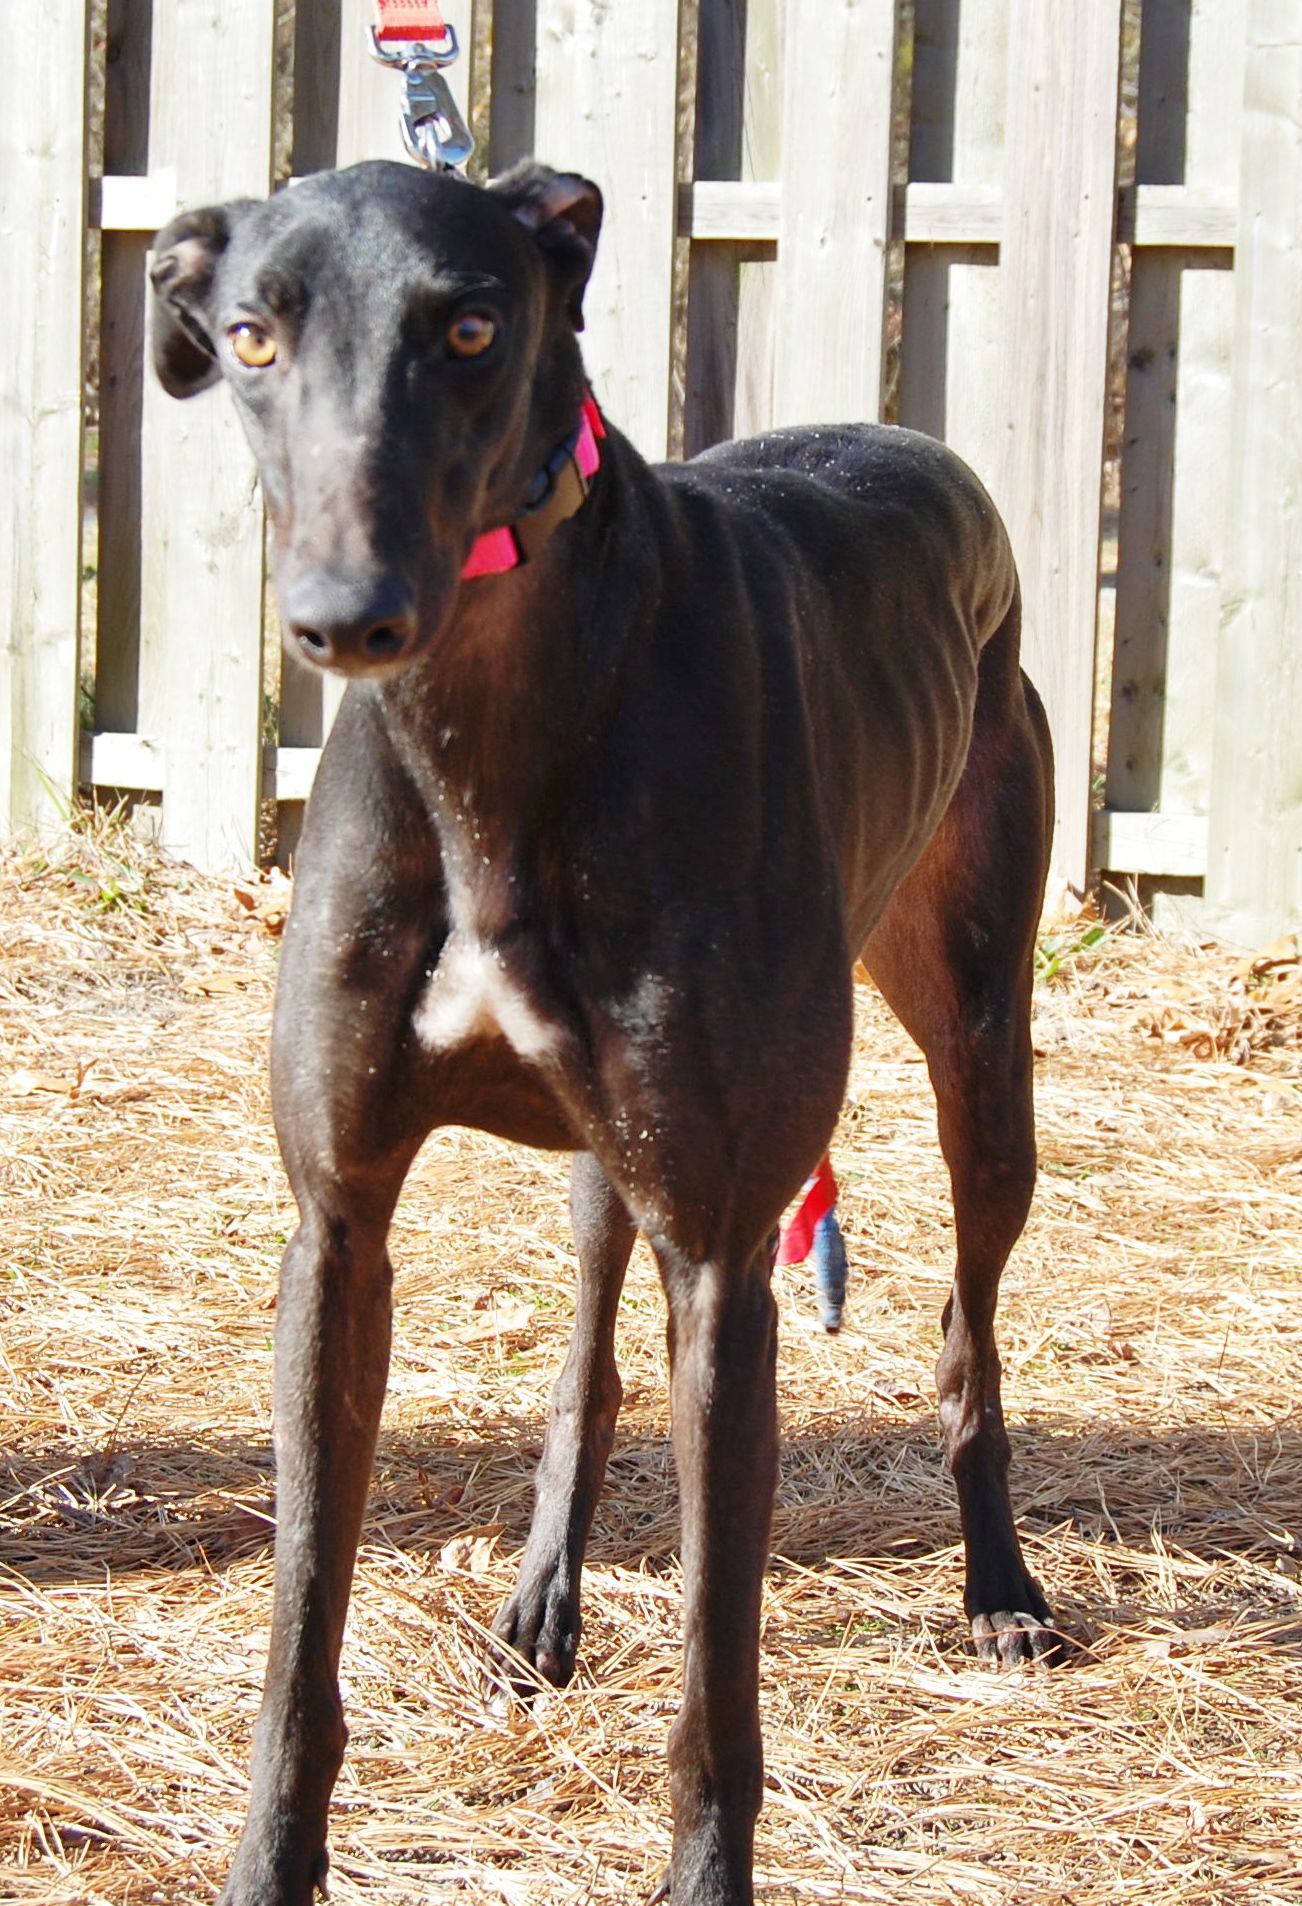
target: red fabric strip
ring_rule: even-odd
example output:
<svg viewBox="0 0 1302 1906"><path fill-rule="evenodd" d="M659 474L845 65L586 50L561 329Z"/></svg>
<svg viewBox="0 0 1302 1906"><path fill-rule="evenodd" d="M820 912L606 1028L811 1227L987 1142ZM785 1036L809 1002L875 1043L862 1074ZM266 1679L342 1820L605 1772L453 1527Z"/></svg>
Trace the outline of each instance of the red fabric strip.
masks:
<svg viewBox="0 0 1302 1906"><path fill-rule="evenodd" d="M808 1256L813 1246L815 1229L822 1218L835 1207L839 1187L832 1171L829 1157L825 1156L814 1175L807 1181L802 1193L800 1204L782 1233L776 1259L780 1265L800 1263Z"/></svg>

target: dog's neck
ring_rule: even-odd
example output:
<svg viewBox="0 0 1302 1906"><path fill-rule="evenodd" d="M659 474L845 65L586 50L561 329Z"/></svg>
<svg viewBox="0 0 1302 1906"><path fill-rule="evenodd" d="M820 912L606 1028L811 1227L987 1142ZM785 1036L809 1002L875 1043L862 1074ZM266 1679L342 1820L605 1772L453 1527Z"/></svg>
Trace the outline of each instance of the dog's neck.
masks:
<svg viewBox="0 0 1302 1906"><path fill-rule="evenodd" d="M564 816L589 780L639 619L628 615L629 593L655 589L646 538L634 537L635 559L627 559L630 522L650 473L627 441L612 430L601 445L601 463L582 508L560 526L530 561L507 572L463 580L451 618L426 658L374 688L394 742L440 836L450 893L461 893L486 932L503 931L518 917L523 895L534 890L540 853L567 850ZM603 612L603 600L617 578L621 615ZM622 557L613 561L612 539L618 539Z"/></svg>
<svg viewBox="0 0 1302 1906"><path fill-rule="evenodd" d="M536 558L556 528L582 508L601 462L600 443L606 434L605 424L591 392L583 400L578 424L553 450L534 475L525 505L509 523L479 535L462 570L462 581L502 574Z"/></svg>

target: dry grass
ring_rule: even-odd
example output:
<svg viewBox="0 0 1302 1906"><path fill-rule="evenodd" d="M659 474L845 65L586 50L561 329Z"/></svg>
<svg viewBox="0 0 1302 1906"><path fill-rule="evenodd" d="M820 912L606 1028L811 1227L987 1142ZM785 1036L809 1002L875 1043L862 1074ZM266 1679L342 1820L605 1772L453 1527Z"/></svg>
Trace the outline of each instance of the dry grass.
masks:
<svg viewBox="0 0 1302 1906"><path fill-rule="evenodd" d="M1091 947L1072 929L1050 951L1038 1009L1043 1176L1031 1226L1006 1280L1001 1332L1025 1541L1059 1611L1093 1646L1067 1671L996 1678L964 1652L955 1507L937 1450L931 1377L951 1246L924 1069L868 991L838 1156L853 1266L851 1321L837 1340L820 1335L802 1273L782 1273L784 1465L767 1596L763 1677L769 1787L757 1851L762 1899L1159 1906L1302 1900L1302 1433L1294 1388L1302 1337L1302 1069L1292 957L1239 979L1230 960L1112 933ZM292 1219L269 1128L262 1056L276 943L220 884L152 864L103 828L45 861L11 852L0 867L0 1081L6 1233L0 1395L0 1897L37 1905L207 1898L234 1844L261 1671L270 1580L269 1332L278 1253ZM676 1697L679 1596L660 1296L643 1257L631 1276L620 1342L628 1402L592 1549L582 1669L571 1691L495 1717L481 1694L479 1643L521 1546L546 1398L564 1346L572 1273L561 1165L452 1130L428 1145L399 1212L397 1354L345 1658L352 1743L334 1814L336 1901L596 1902L645 1898L667 1857L664 1741Z"/></svg>

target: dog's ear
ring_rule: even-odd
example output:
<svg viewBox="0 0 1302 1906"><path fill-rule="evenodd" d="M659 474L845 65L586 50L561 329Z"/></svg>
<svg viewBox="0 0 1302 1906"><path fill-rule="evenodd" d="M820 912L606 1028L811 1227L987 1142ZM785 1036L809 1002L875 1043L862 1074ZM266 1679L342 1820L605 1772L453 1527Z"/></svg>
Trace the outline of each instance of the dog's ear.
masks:
<svg viewBox="0 0 1302 1906"><path fill-rule="evenodd" d="M488 189L502 198L518 219L530 229L561 281L567 310L576 331L583 329L582 299L594 263L603 210L602 194L595 184L579 175L558 173L535 162L525 162L491 183Z"/></svg>
<svg viewBox="0 0 1302 1906"><path fill-rule="evenodd" d="M165 390L173 397L186 398L213 384L221 374L210 329L209 302L218 263L240 218L257 203L248 200L183 214L162 230L155 239L155 258L150 273L153 292L151 340L154 368Z"/></svg>

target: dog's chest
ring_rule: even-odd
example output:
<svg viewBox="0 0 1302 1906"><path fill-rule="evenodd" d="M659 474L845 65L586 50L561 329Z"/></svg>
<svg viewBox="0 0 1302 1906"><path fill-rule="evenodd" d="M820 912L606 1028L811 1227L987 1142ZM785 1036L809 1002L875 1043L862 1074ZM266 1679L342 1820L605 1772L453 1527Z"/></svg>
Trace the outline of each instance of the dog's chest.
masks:
<svg viewBox="0 0 1302 1906"><path fill-rule="evenodd" d="M458 928L449 936L415 1012L415 1029L421 1042L432 1052L447 1054L482 1040L503 1039L526 1064L541 1065L557 1057L562 1031L559 1021L549 1016L531 994L531 989L512 971L500 949L486 943L471 930Z"/></svg>

